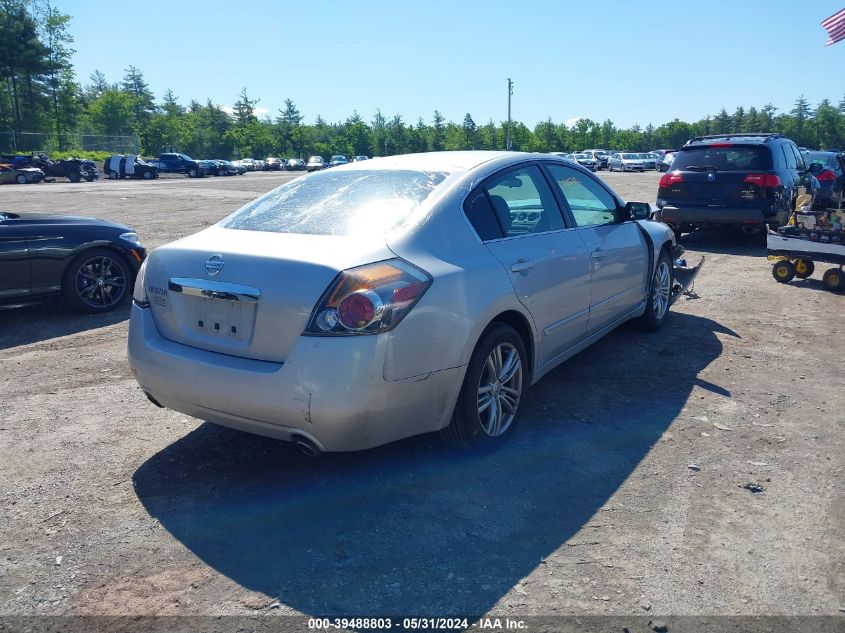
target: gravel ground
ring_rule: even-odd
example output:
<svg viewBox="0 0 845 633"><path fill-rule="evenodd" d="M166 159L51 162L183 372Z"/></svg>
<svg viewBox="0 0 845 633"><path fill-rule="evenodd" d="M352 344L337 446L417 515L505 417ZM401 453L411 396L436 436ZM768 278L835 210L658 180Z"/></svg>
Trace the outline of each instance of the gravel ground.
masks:
<svg viewBox="0 0 845 633"><path fill-rule="evenodd" d="M648 335L623 327L561 366L537 385L519 431L505 449L484 457L466 457L444 448L436 437L424 436L370 451L308 460L283 443L225 429L149 405L130 375L125 356L128 308L107 316L76 316L55 302L0 314L0 614L252 614L256 613L452 615L462 613L514 615L597 614L836 614L845 604L845 495L843 491L843 298L823 290L819 278L775 284L760 237L705 233L684 238L690 254L705 253L708 259L691 298L681 298L663 331ZM0 188L0 208L84 214L127 222L153 247L201 229L293 175L253 172L242 177L12 186ZM626 198L653 201L658 174L601 174ZM758 494L742 487L751 483L763 487Z"/></svg>

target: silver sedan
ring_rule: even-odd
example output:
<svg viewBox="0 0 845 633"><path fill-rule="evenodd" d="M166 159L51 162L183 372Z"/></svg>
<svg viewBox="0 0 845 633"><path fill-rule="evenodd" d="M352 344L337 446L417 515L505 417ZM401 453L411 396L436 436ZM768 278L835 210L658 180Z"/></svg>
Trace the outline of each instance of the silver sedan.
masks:
<svg viewBox="0 0 845 633"><path fill-rule="evenodd" d="M390 157L358 162L295 179L250 203L212 227L152 251L137 277L129 331L129 360L138 383L153 403L217 424L295 442L307 454L365 449L421 433L439 431L457 446L482 447L500 444L512 433L524 409L527 390L552 369L629 319L648 331L660 329L679 288L673 279L674 235L666 225L648 220L649 205L623 202L605 183L584 168L550 155L497 152L446 152Z"/></svg>

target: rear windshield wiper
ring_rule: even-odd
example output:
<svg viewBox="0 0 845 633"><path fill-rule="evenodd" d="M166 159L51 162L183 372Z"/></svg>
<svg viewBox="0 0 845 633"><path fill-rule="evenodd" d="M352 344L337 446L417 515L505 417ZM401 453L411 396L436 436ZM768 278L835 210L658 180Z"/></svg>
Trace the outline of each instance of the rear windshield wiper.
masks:
<svg viewBox="0 0 845 633"><path fill-rule="evenodd" d="M714 165L688 165L682 169L688 170L695 171L717 171L716 166Z"/></svg>

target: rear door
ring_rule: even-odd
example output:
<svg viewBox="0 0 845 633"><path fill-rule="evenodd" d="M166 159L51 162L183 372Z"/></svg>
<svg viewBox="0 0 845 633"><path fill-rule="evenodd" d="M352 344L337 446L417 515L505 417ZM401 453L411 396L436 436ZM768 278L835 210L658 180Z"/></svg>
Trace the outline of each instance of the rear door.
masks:
<svg viewBox="0 0 845 633"><path fill-rule="evenodd" d="M538 346L538 367L579 341L585 336L589 306L590 267L586 249L574 228L567 227L556 199L539 166L529 165L513 168L492 177L470 196L465 207L474 225L483 217L493 216L493 227L481 228L480 234L490 252L498 259L509 276L519 300L529 311L541 336Z"/></svg>
<svg viewBox="0 0 845 633"><path fill-rule="evenodd" d="M649 251L644 236L634 221L623 219L616 199L596 178L579 170L556 164L548 164L547 169L559 188L577 227L577 231L589 254L591 267L591 288L587 335L592 334L607 326L639 305L644 298L649 266Z"/></svg>

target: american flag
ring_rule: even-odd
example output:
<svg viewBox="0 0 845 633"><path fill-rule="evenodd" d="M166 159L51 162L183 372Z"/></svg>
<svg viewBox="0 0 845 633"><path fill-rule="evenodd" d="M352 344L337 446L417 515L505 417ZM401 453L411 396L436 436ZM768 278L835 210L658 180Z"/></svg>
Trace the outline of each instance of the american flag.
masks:
<svg viewBox="0 0 845 633"><path fill-rule="evenodd" d="M821 22L822 27L826 29L829 35L826 45L831 45L841 40L845 39L845 9L844 8Z"/></svg>

